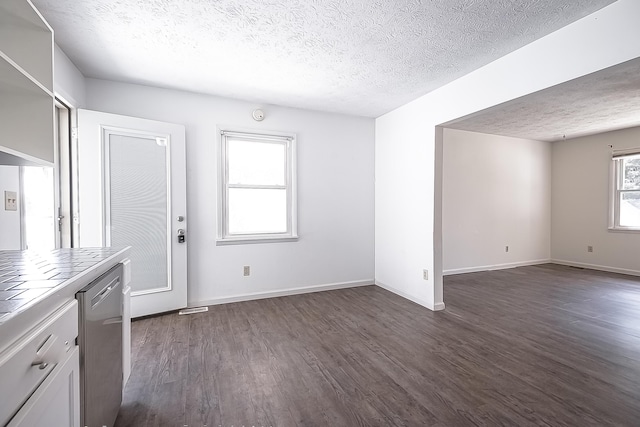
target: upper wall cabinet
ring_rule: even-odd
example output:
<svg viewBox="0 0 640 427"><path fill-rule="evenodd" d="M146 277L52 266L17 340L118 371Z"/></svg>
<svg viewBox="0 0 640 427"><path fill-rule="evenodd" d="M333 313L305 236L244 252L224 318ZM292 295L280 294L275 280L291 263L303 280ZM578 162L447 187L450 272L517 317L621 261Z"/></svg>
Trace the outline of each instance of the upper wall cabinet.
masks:
<svg viewBox="0 0 640 427"><path fill-rule="evenodd" d="M29 0L1 0L0 5L0 164L23 165L43 165L52 166L54 161L54 128L55 100L53 90L53 31Z"/></svg>

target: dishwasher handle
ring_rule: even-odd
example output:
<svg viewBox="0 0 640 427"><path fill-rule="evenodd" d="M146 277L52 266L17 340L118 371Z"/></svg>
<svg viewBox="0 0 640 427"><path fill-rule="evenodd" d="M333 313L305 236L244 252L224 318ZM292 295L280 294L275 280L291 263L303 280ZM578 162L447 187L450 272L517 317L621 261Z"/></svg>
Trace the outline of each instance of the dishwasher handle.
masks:
<svg viewBox="0 0 640 427"><path fill-rule="evenodd" d="M99 292L95 297L91 299L91 307L92 309L99 305L102 301L110 295L113 290L117 288L120 283L120 277L116 277Z"/></svg>

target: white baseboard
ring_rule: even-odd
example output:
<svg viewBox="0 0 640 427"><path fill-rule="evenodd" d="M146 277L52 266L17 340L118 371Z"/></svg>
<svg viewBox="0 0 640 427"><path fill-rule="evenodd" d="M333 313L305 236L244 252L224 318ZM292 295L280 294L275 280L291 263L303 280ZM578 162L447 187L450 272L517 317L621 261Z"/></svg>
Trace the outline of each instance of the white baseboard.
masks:
<svg viewBox="0 0 640 427"><path fill-rule="evenodd" d="M444 302L432 303L421 299L402 291L376 280L375 283L378 286L393 293L418 304L433 311L437 311L444 310L445 306Z"/></svg>
<svg viewBox="0 0 640 427"><path fill-rule="evenodd" d="M434 303L434 307L433 311L440 311L445 309L445 304L444 302Z"/></svg>
<svg viewBox="0 0 640 427"><path fill-rule="evenodd" d="M374 279L319 285L304 287L292 288L274 291L261 292L241 294L199 301L190 301L187 307L207 306L238 302L255 300L295 295L332 290L343 289L363 286L374 285Z"/></svg>
<svg viewBox="0 0 640 427"><path fill-rule="evenodd" d="M556 264L562 265L582 268L595 270L623 274L636 276L640 276L640 271L636 270L626 269L614 267L604 266L595 264L583 263L571 261L557 259L553 259L549 262Z"/></svg>
<svg viewBox="0 0 640 427"><path fill-rule="evenodd" d="M509 263L481 266L444 270L442 276L450 275L468 273L487 271L496 270L507 269L524 266L537 265L549 263L553 261L550 259L544 259L540 260L523 261L519 262Z"/></svg>

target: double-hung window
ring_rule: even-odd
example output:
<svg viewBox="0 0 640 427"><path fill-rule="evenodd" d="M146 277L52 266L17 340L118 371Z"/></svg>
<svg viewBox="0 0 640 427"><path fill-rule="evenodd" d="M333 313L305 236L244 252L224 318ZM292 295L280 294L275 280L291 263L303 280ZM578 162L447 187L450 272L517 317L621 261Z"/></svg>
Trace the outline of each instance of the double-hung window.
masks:
<svg viewBox="0 0 640 427"><path fill-rule="evenodd" d="M613 217L611 223L611 228L619 230L640 230L640 149L617 152L613 153L613 176L614 184L612 206Z"/></svg>
<svg viewBox="0 0 640 427"><path fill-rule="evenodd" d="M289 241L297 239L296 192L295 135L237 132L229 130L220 130L220 177L219 200L220 206L218 232L218 244L233 243L246 243L272 241Z"/></svg>

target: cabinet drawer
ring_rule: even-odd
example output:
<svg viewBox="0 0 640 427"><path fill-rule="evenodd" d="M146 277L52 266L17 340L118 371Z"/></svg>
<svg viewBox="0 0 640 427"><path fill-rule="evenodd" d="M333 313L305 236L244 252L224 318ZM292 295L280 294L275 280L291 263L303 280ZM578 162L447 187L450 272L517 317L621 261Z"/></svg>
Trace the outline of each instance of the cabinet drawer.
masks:
<svg viewBox="0 0 640 427"><path fill-rule="evenodd" d="M75 348L75 339L78 333L78 314L77 301L73 300L61 307L32 330L14 343L0 355L0 375L3 379L0 383L0 425L5 425L37 388L58 365L66 359L70 351Z"/></svg>
<svg viewBox="0 0 640 427"><path fill-rule="evenodd" d="M80 425L79 408L79 351L77 346L70 353L65 361L60 364L47 378L31 397L27 401L6 427L76 427Z"/></svg>

